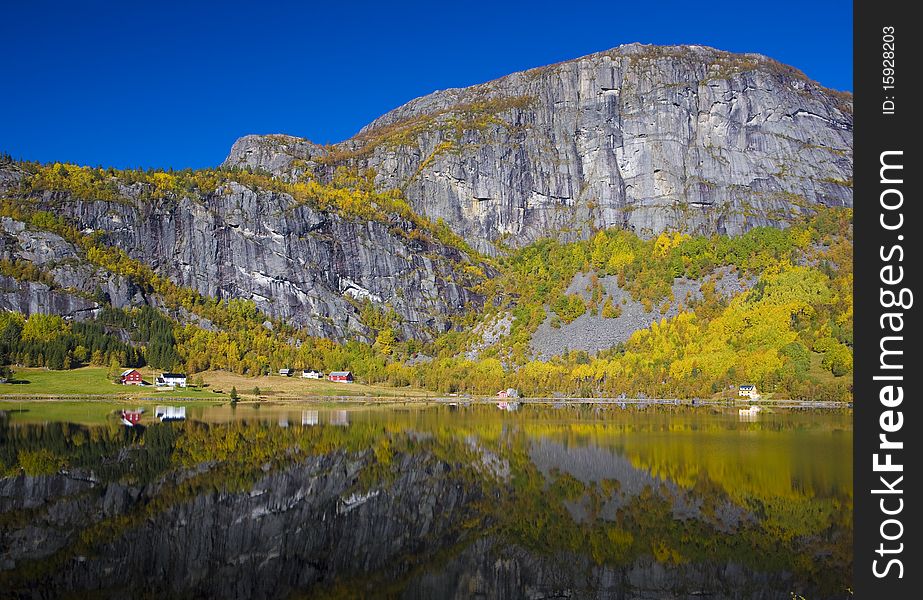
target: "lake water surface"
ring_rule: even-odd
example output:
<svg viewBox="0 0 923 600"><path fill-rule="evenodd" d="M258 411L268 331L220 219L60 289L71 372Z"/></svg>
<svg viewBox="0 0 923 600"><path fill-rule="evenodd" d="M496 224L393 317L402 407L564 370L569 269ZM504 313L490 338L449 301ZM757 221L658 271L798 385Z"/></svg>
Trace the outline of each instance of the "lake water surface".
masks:
<svg viewBox="0 0 923 600"><path fill-rule="evenodd" d="M527 406L509 413L488 405L379 407L341 406L188 407L188 421L127 429L112 419L104 426L25 422L14 415L0 422L0 596L295 598L792 598L795 593L808 599L849 597L852 557L852 412L843 411L773 411L742 420L736 409L663 407L621 409L616 406L567 408Z"/></svg>

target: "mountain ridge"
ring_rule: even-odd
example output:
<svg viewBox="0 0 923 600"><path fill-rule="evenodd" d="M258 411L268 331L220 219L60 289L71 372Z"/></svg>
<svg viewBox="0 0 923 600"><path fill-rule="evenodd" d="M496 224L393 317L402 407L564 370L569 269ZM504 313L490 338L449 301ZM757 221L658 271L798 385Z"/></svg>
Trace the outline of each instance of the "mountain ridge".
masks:
<svg viewBox="0 0 923 600"><path fill-rule="evenodd" d="M384 113L363 127L355 134L346 140L330 145L337 145L348 141L374 128L379 121L387 120L388 116L399 110L436 95L457 93L483 86L488 86L518 75L529 76L539 72L546 71L568 64L584 60L616 55L630 51L660 50L671 51L679 50L704 51L719 56L730 56L742 59L752 59L767 67L784 69L793 75L833 95L842 95L845 101L851 101L853 92L827 87L812 79L795 67L780 62L767 55L760 53L736 53L701 44L689 44L663 45L634 42L621 45L605 50L549 64L529 68L492 79L484 82L461 87L453 87L434 91L412 99ZM265 134L269 135L286 135L284 134Z"/></svg>
<svg viewBox="0 0 923 600"><path fill-rule="evenodd" d="M0 354L26 365L93 364L155 360L161 368L222 369L255 376L288 366L352 369L366 380L472 393L512 383L530 393L547 393L559 385L571 393L713 394L741 376L790 394L844 396L851 367L851 294L852 118L850 97L825 90L789 67L757 55L735 55L704 47L656 47L632 45L462 88L435 92L385 114L349 142L324 147L290 135L246 136L237 140L220 168L193 170L123 170L0 160L0 308ZM45 314L64 316L65 320L31 318ZM31 329L39 342L21 339Z"/></svg>
<svg viewBox="0 0 923 600"><path fill-rule="evenodd" d="M373 169L379 189L401 188L417 213L445 221L482 253L497 254L510 239L516 247L544 237L584 240L596 228L623 227L649 238L663 230L737 235L757 225L781 226L814 204L851 206L852 95L834 92L808 79L800 71L758 54L733 54L702 46L645 46L635 44L509 75L475 86L438 91L415 99L375 119L349 140L325 147L292 136L246 136L236 141L223 165L258 168L283 177L327 177L340 164Z"/></svg>

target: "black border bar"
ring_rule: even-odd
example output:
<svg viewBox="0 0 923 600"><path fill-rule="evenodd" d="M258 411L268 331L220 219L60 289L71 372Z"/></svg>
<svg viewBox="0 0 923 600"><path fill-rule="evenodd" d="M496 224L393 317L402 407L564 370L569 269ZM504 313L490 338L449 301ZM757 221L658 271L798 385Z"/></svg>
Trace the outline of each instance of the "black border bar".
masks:
<svg viewBox="0 0 923 600"><path fill-rule="evenodd" d="M923 117L915 91L919 68L921 23L910 15L911 3L854 1L854 231L855 235L854 406L854 597L862 599L923 598L923 564L920 560L920 499L921 445L915 442L923 435L923 425L917 392L921 377L919 322L914 295L923 265L920 243L923 220L915 206L919 201L919 153L914 146L916 125Z"/></svg>

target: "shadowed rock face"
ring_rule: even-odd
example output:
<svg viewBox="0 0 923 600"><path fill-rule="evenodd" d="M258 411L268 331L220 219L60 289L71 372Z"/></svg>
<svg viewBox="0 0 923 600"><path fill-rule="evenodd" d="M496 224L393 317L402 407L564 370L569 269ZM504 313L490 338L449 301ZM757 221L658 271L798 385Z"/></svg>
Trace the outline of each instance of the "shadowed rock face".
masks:
<svg viewBox="0 0 923 600"><path fill-rule="evenodd" d="M457 266L463 255L455 248L399 234L413 227L407 223L357 222L295 203L289 195L251 189L233 182L206 196L169 201L88 202L57 193L38 200L38 206L67 216L82 229L104 231L106 244L125 250L130 256L177 283L211 297L249 299L270 316L284 320L314 335L338 340L370 338L369 330L359 319L358 307L368 298L377 306L393 308L401 321L394 324L402 338L427 339L450 328L454 316L462 313L468 303L478 307L483 299L465 287L466 279ZM55 234L30 230L22 223L5 218L0 233L3 255L9 259L26 260L49 269L60 289L72 288L90 295L99 289L115 307L149 303L129 281L87 264L72 245ZM37 285L22 283L0 295L0 305L27 313L36 311L70 315L95 308L97 304L80 297L33 290Z"/></svg>
<svg viewBox="0 0 923 600"><path fill-rule="evenodd" d="M102 298L116 308L143 304L149 301L129 279L97 268L83 260L80 253L73 245L56 234L28 229L24 223L3 216L0 220L0 258L11 262L25 261L46 271L53 282L25 281L20 281L8 276L0 275L0 308L29 315L35 313L55 314L76 319L90 318L98 314Z"/></svg>
<svg viewBox="0 0 923 600"><path fill-rule="evenodd" d="M58 292L39 282L21 282L4 275L0 275L0 310L20 312L26 315L35 313L54 314L79 319L93 317L98 311L98 306L95 302L70 294Z"/></svg>
<svg viewBox="0 0 923 600"><path fill-rule="evenodd" d="M332 147L321 147L291 136L246 136L236 142L224 164L262 168L278 174L297 175L310 169L324 176L334 164L351 163L376 169L380 188L402 187L416 210L434 219L442 218L477 248L490 253L499 239L517 245L545 236L580 238L594 227L623 227L648 236L669 228L689 232L738 234L759 225L779 226L811 205L852 206L852 98L820 87L795 70L759 55L737 55L699 46L654 47L634 44L563 63L522 72L469 88L440 91L412 101L375 120L352 139Z"/></svg>

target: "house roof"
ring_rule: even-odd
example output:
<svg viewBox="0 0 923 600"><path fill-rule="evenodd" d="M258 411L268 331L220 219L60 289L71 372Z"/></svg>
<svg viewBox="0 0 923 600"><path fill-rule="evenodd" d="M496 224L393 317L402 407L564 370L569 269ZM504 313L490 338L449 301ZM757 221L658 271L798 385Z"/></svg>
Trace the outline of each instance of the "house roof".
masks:
<svg viewBox="0 0 923 600"><path fill-rule="evenodd" d="M754 387L754 386L749 384L739 385L740 390L741 389L753 389Z"/></svg>
<svg viewBox="0 0 923 600"><path fill-rule="evenodd" d="M186 375L185 374L173 373L164 373L160 376L165 379L169 378L176 379L185 379Z"/></svg>
<svg viewBox="0 0 923 600"><path fill-rule="evenodd" d="M131 373L136 372L138 371L135 369L128 369L124 371L123 371L121 375L123 378Z"/></svg>
<svg viewBox="0 0 923 600"><path fill-rule="evenodd" d="M348 371L332 371L329 376L350 376L352 372Z"/></svg>

